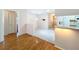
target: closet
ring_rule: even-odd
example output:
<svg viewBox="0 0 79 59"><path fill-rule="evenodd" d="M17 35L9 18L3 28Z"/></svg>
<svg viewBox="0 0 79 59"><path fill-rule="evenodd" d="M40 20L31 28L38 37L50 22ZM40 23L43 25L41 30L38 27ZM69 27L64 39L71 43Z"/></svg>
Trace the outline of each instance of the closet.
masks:
<svg viewBox="0 0 79 59"><path fill-rule="evenodd" d="M4 34L7 35L12 33L16 33L17 32L16 27L17 27L16 22L16 12L15 11L5 10L4 13Z"/></svg>

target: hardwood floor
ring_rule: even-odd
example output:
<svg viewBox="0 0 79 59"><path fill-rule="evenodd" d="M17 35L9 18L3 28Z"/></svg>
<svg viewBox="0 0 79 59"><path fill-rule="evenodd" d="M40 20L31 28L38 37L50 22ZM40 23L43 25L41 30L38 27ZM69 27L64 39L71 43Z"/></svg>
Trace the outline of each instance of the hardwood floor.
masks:
<svg viewBox="0 0 79 59"><path fill-rule="evenodd" d="M0 50L4 50L4 48L3 43L0 43Z"/></svg>
<svg viewBox="0 0 79 59"><path fill-rule="evenodd" d="M17 47L17 41L18 43L16 33L11 33L13 34L10 34L6 36L5 35L5 40L4 44L5 48L3 49L11 50L15 50L19 47Z"/></svg>
<svg viewBox="0 0 79 59"><path fill-rule="evenodd" d="M60 50L60 49L53 46L55 45L48 42L34 36L28 35L29 34L24 34L20 36L17 38L15 33L11 33L13 34L10 34L6 36L5 35L5 39L4 44L1 44L0 47L1 50Z"/></svg>

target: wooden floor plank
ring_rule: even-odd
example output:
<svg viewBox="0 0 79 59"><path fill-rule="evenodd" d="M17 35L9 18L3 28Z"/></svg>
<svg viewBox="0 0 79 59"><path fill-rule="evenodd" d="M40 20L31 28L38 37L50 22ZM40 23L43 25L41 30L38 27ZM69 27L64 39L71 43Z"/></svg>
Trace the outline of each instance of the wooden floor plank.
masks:
<svg viewBox="0 0 79 59"><path fill-rule="evenodd" d="M34 36L28 35L29 34L24 34L20 36L17 38L15 33L11 33L13 34L10 34L6 36L5 35L5 39L4 44L0 44L0 51L1 49L4 50L61 50L58 48L54 47L55 45L46 41L41 39Z"/></svg>

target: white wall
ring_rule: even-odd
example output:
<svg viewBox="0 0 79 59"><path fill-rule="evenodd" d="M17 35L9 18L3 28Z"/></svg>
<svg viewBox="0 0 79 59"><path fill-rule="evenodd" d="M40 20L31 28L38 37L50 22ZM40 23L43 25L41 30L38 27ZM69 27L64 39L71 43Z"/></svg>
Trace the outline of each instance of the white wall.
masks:
<svg viewBox="0 0 79 59"><path fill-rule="evenodd" d="M27 10L27 19L26 24L27 22L27 28L26 26L27 30L26 33L32 34L34 32L40 29L48 29L48 15L46 11L44 10L40 10L32 9L34 10L29 9L31 10ZM46 19L45 23L44 21L43 23L42 19Z"/></svg>
<svg viewBox="0 0 79 59"><path fill-rule="evenodd" d="M17 16L18 29L18 31L17 35L21 35L26 33L26 21L27 19L26 14L27 14L26 10L16 10L18 11Z"/></svg>
<svg viewBox="0 0 79 59"><path fill-rule="evenodd" d="M28 10L24 9L26 10L19 10L18 17L18 35L19 35L27 33L31 34L37 30L40 29L44 28L42 29L48 29L48 17L47 10L43 9L45 10L41 9L26 9ZM44 21L43 23L42 19L46 19L45 23Z"/></svg>
<svg viewBox="0 0 79 59"><path fill-rule="evenodd" d="M40 19L38 20L38 29L48 29L48 20L50 20L48 19L48 13L45 13L45 14L40 14L38 18ZM45 19L45 21L43 21L42 19ZM39 18L40 17L40 18Z"/></svg>
<svg viewBox="0 0 79 59"><path fill-rule="evenodd" d="M36 19L35 15L33 15L27 12L26 8L25 10L18 10L18 17L17 15L18 19L17 21L18 25L18 31L17 35L21 35L27 33L32 34L33 30L34 32L36 28L36 24L37 22L36 23L37 17Z"/></svg>
<svg viewBox="0 0 79 59"><path fill-rule="evenodd" d="M27 18L26 25L27 23L26 30L27 28L26 33L27 33L31 34L37 30L37 22L38 18L33 14L29 13L27 13Z"/></svg>
<svg viewBox="0 0 79 59"><path fill-rule="evenodd" d="M4 11L2 10L0 10L0 42L4 41Z"/></svg>
<svg viewBox="0 0 79 59"><path fill-rule="evenodd" d="M79 49L79 45L78 47L79 43L79 30L66 29L58 28L56 28L55 31L55 44L60 47L64 49L69 49L70 50L75 49Z"/></svg>

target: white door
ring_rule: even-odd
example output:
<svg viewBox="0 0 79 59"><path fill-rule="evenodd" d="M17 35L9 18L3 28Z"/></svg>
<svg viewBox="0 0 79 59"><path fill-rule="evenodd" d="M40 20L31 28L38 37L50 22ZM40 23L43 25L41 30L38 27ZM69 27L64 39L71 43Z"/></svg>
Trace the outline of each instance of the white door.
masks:
<svg viewBox="0 0 79 59"><path fill-rule="evenodd" d="M12 33L16 33L16 12L12 11L6 11L5 14L5 21L4 19L5 25L5 33L8 34Z"/></svg>

